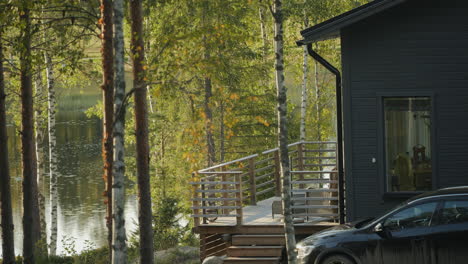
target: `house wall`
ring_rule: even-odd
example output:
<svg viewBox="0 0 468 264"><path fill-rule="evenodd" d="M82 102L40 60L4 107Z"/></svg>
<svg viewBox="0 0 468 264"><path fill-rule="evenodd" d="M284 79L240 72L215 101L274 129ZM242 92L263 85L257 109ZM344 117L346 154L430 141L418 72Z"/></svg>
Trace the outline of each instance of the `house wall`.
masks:
<svg viewBox="0 0 468 264"><path fill-rule="evenodd" d="M342 47L344 111L346 192L348 220L371 216L382 213L410 196L385 193L384 163L383 118L382 96L432 96L433 100L433 159L433 189L457 185L468 185L468 1L413 0L368 18L342 30ZM372 158L376 158L377 162L372 164Z"/></svg>

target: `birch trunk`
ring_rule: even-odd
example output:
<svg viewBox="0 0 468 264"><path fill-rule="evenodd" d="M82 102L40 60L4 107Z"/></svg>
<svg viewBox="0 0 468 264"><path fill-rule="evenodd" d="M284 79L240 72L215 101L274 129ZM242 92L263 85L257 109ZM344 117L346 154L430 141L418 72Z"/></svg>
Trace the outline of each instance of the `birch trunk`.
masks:
<svg viewBox="0 0 468 264"><path fill-rule="evenodd" d="M31 68L32 63L31 54L31 24L29 6L29 1L22 1L21 5L20 22L24 27L21 33L20 58L21 91L22 113L22 129L21 133L22 149L23 183L23 240L23 252L24 264L35 263L35 247L40 239L40 217L38 205L37 176L35 154L34 125L34 121L33 100Z"/></svg>
<svg viewBox="0 0 468 264"><path fill-rule="evenodd" d="M216 163L215 143L213 133L213 122L212 111L210 105L210 100L212 96L212 85L211 78L208 77L204 79L204 88L205 96L204 105L205 121L206 137L207 141L208 159L208 167L210 167ZM209 55L205 55L205 58L209 57Z"/></svg>
<svg viewBox="0 0 468 264"><path fill-rule="evenodd" d="M225 133L224 114L225 109L224 104L224 102L221 102L220 109L220 150L220 162L224 162L225 156Z"/></svg>
<svg viewBox="0 0 468 264"><path fill-rule="evenodd" d="M113 168L112 203L113 221L112 225L113 229L112 240L112 264L124 264L127 262L126 249L126 238L124 212L125 197L124 180L125 171L124 152L125 107L125 89L124 66L124 42L123 21L124 11L123 0L114 0L114 30L115 72L114 84L115 90L114 103L115 115L113 134L114 151Z"/></svg>
<svg viewBox="0 0 468 264"><path fill-rule="evenodd" d="M40 215L41 223L41 237L47 237L45 215L45 184L44 180L45 172L44 149L43 147L44 137L44 131L43 129L45 121L42 115L42 107L44 95L41 70L42 69L38 68L38 72L35 79L35 96L39 102L36 107L35 112L35 127L36 153L37 173L38 195L38 199Z"/></svg>
<svg viewBox="0 0 468 264"><path fill-rule="evenodd" d="M150 182L149 165L150 155L148 133L147 87L145 81L144 58L145 58L143 37L142 12L142 0L131 0L130 4L131 10L131 29L132 27L131 41L133 64L134 87L135 91L134 95L135 109L135 126L137 165L137 172L139 199L139 209L140 253L140 263L151 264L154 262L153 243L153 236L151 204Z"/></svg>
<svg viewBox="0 0 468 264"><path fill-rule="evenodd" d="M49 248L49 255L56 255L57 241L57 211L58 193L57 184L59 176L58 167L56 143L56 106L55 87L55 83L52 60L49 54L45 53L44 56L46 68L48 95L48 126L49 148L49 163L50 185L50 225Z"/></svg>
<svg viewBox="0 0 468 264"><path fill-rule="evenodd" d="M268 42L266 30L265 25L265 18L264 13L265 11L263 7L260 7L259 10L260 27L263 43L263 57L266 58L266 54L268 49Z"/></svg>
<svg viewBox="0 0 468 264"><path fill-rule="evenodd" d="M300 141L305 141L306 139L306 126L307 94L307 84L308 62L308 55L307 48L308 47L304 46L303 51L303 72L302 89L302 93L301 100L302 98L301 109L300 131Z"/></svg>
<svg viewBox="0 0 468 264"><path fill-rule="evenodd" d="M317 140L320 141L322 140L321 133L321 112L320 101L321 97L319 85L318 66L318 64L315 60L314 63L314 80L315 84L316 100L316 114L317 134ZM321 153L319 151L319 157Z"/></svg>
<svg viewBox="0 0 468 264"><path fill-rule="evenodd" d="M8 158L8 139L6 127L6 99L4 77L2 34L3 28L0 27L0 198L2 241L3 263L6 264L11 264L15 263L14 234L14 228L12 216L11 194L10 183L9 163Z"/></svg>
<svg viewBox="0 0 468 264"><path fill-rule="evenodd" d="M282 0L275 0L273 15L275 22L274 26L275 32L275 52L276 56L275 67L275 72L277 92L278 108L279 152L280 150L280 170L282 181L282 195L284 222L284 226L286 243L286 248L289 264L296 264L297 254L295 250L296 243L292 212L291 208L290 171L288 148L287 113L287 99L286 88L284 82L284 74L283 33L283 25Z"/></svg>
<svg viewBox="0 0 468 264"><path fill-rule="evenodd" d="M114 71L113 66L114 62L113 47L113 25L112 21L113 17L112 8L112 0L101 0L101 16L103 21L101 26L102 34L102 46L101 50L103 75L103 82L101 86L104 109L103 118L103 125L102 148L104 168L104 173L103 178L105 182L105 190L107 210L106 223L108 230L108 241L109 251L111 251L112 245L112 195L113 145L112 128L113 130L114 100L114 88L113 84L114 78Z"/></svg>

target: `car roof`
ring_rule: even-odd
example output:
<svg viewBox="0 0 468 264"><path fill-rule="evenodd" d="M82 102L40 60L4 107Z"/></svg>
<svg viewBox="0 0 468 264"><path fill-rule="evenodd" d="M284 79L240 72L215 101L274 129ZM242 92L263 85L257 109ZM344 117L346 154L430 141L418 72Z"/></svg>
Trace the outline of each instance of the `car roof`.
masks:
<svg viewBox="0 0 468 264"><path fill-rule="evenodd" d="M445 196L467 195L468 195L468 186L457 186L455 187L450 187L437 190L423 193L423 194L416 196L408 200L407 203L411 203L422 199L429 199L434 197Z"/></svg>

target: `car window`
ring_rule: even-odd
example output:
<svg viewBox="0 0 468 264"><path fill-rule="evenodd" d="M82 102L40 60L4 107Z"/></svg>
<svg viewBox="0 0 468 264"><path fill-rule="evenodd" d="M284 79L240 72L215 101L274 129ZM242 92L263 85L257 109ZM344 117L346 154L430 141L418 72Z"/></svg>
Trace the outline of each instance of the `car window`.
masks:
<svg viewBox="0 0 468 264"><path fill-rule="evenodd" d="M409 207L398 212L392 215L385 219L383 224L385 228L391 231L395 231L412 228L429 226L431 222L435 210L438 202L430 202Z"/></svg>
<svg viewBox="0 0 468 264"><path fill-rule="evenodd" d="M468 223L468 201L466 200L455 200L451 201L446 201L440 215L440 224L449 224Z"/></svg>

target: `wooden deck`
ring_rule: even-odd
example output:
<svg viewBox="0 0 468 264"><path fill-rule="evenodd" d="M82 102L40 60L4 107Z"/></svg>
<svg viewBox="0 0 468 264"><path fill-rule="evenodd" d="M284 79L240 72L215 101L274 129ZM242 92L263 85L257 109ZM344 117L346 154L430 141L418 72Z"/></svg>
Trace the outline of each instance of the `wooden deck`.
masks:
<svg viewBox="0 0 468 264"><path fill-rule="evenodd" d="M272 205L274 201L281 202L281 197L277 197L275 196L259 202L255 205L251 205L243 207L243 218L242 225L256 225L254 226L263 225L283 225L283 215L279 214L272 215ZM223 217L219 218L212 222L207 224L201 224L201 226L211 226L215 225L222 226L231 226L236 225L236 219L231 217ZM329 221L330 219L323 217L310 217L307 219L302 219L296 220L295 225L311 225L323 222Z"/></svg>
<svg viewBox="0 0 468 264"><path fill-rule="evenodd" d="M265 257L260 255L266 253L258 248L258 243L271 242L271 235L280 238L284 237L284 226L281 205L281 186L279 156L278 148L267 151L215 166L195 172L191 183L193 190L192 207L195 226L193 232L200 234L200 244L201 258L214 255L218 256L227 255L230 263L241 261L252 263L257 263L245 257ZM336 171L336 142L298 142L288 146L291 160L291 206L296 235L308 235L336 225L338 221L344 212L340 212L338 188L338 177ZM282 244L267 244L271 254L281 252ZM268 255L277 259L273 260L257 259L261 263L278 263L277 255ZM234 239L244 240L245 244L235 245ZM246 249L239 255L239 246ZM274 206L275 212L274 217L271 213Z"/></svg>

